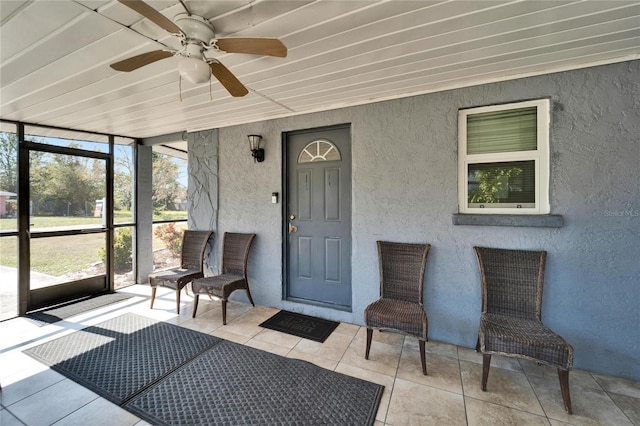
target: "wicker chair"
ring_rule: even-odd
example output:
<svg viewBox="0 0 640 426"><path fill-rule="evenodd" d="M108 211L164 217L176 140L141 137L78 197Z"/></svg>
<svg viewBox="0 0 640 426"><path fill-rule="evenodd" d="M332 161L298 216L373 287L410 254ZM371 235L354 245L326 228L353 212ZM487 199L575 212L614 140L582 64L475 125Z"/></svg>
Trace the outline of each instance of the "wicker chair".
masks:
<svg viewBox="0 0 640 426"><path fill-rule="evenodd" d="M423 285L427 255L430 248L430 244L418 244L400 243L377 241L378 250L381 298L366 307L365 312L365 322L367 329L367 337L365 359L369 359L373 330L390 331L416 337L419 341L422 369L423 375L427 374L425 350L425 343L428 339L427 335L428 323L423 304Z"/></svg>
<svg viewBox="0 0 640 426"><path fill-rule="evenodd" d="M211 231L199 231L185 230L183 236L183 240L181 254L181 266L170 270L154 273L149 275L149 283L152 288L151 301L151 309L153 308L157 287L160 286L167 287L175 290L176 294L176 312L180 314L180 291L190 282L194 279L204 277L203 268L204 252L208 241L213 232Z"/></svg>
<svg viewBox="0 0 640 426"><path fill-rule="evenodd" d="M222 307L223 325L226 325L226 313L227 301L229 297L234 291L244 289L251 304L255 306L249 289L247 277L247 262L250 249L256 234L226 233L224 235L222 261L221 269L222 273L219 275L201 278L193 281L192 288L194 294L193 315L195 319L199 299L199 295L204 294L220 298L222 302Z"/></svg>
<svg viewBox="0 0 640 426"><path fill-rule="evenodd" d="M477 348L483 355L483 372L481 388L485 392L492 354L521 358L552 366L557 368L564 405L567 413L572 414L568 375L573 363L573 348L561 337L542 324L541 319L541 310L546 251L529 251L474 247L478 260L482 285L482 310Z"/></svg>

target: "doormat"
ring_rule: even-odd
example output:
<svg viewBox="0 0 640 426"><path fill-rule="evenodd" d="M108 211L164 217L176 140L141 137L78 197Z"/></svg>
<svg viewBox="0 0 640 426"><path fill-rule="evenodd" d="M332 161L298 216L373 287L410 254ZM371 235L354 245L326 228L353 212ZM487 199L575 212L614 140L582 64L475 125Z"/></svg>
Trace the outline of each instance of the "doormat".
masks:
<svg viewBox="0 0 640 426"><path fill-rule="evenodd" d="M25 350L27 354L154 425L284 425L302 424L335 425L373 425L385 386L322 368L306 361L288 358L214 337L203 333L133 314L126 314Z"/></svg>
<svg viewBox="0 0 640 426"><path fill-rule="evenodd" d="M261 327L267 328L322 343L323 343L339 324L338 322L323 319L292 312L281 310L269 319L260 324Z"/></svg>
<svg viewBox="0 0 640 426"><path fill-rule="evenodd" d="M28 318L51 324L85 312L125 300L134 296L121 293L112 293L103 295L91 297L83 300L66 303L53 308L47 308L43 310L31 312L25 316Z"/></svg>

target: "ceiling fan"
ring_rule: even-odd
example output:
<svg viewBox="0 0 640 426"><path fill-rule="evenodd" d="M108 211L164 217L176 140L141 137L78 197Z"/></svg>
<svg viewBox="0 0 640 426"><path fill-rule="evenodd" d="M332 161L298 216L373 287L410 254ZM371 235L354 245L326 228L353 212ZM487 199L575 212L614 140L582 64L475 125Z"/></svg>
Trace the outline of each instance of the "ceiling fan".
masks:
<svg viewBox="0 0 640 426"><path fill-rule="evenodd" d="M176 56L180 57L178 68L181 76L194 83L203 83L209 81L212 74L233 97L243 97L249 92L246 88L225 66L216 59L206 57L204 53L210 50L229 53L240 53L279 57L287 57L287 49L281 41L275 38L250 38L246 37L216 38L213 26L208 20L200 16L190 13L183 1L179 0L187 12L176 15L172 21L141 0L117 0L122 4L130 8L148 19L166 31L179 38L182 46L180 50L167 49L157 50L137 55L110 65L113 70L129 72L162 59Z"/></svg>

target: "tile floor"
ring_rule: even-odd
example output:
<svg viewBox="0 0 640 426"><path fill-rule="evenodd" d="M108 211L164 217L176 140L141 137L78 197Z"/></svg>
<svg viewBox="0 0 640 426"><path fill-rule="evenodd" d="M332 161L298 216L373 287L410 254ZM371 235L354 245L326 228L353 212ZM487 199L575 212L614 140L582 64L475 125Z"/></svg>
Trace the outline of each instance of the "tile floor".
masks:
<svg viewBox="0 0 640 426"><path fill-rule="evenodd" d="M322 344L259 327L258 324L275 313L277 309L229 302L228 325L222 326L219 301L201 300L196 320L191 318L190 297L185 297L181 316L174 315L174 292L159 290L155 308L149 310L149 286L132 286L120 291L135 294L133 298L86 313L55 324L45 325L22 317L0 323L0 385L0 425L146 425L140 419L22 353L24 349L127 312L131 312L176 324L284 356L307 360L323 367L384 385L385 389L377 415L376 425L599 425L640 425L640 383L578 370L569 373L574 415L564 413L555 369L507 358L493 357L487 392L480 392L481 358L474 350L436 342L427 342L428 376L421 375L417 340L390 333L375 333L369 361L364 359L366 333L363 327L344 323Z"/></svg>

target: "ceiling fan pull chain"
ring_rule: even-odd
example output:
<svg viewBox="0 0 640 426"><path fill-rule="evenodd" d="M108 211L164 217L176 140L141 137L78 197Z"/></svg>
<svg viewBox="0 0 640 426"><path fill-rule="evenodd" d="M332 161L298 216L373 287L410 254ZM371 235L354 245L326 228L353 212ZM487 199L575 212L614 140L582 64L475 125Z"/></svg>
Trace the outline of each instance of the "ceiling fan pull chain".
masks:
<svg viewBox="0 0 640 426"><path fill-rule="evenodd" d="M211 80L211 77L209 80L209 101L211 102L213 100L212 97Z"/></svg>
<svg viewBox="0 0 640 426"><path fill-rule="evenodd" d="M182 76L180 74L179 77L179 101L182 102L182 98L181 87Z"/></svg>

